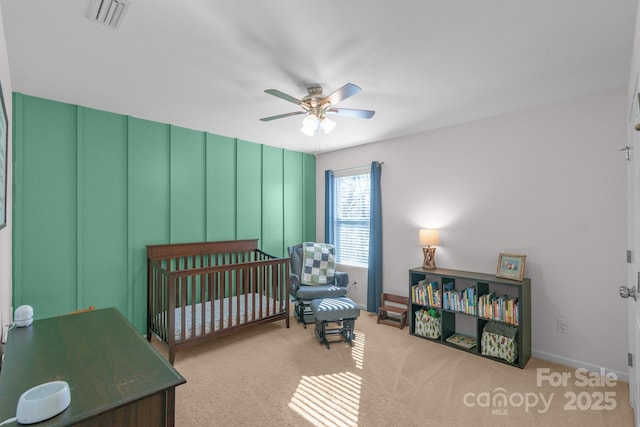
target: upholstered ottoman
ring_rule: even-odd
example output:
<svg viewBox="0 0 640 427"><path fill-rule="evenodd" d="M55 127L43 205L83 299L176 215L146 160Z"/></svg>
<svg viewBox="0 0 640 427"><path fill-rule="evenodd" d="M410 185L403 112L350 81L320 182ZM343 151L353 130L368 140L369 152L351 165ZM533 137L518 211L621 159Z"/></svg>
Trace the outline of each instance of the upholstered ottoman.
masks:
<svg viewBox="0 0 640 427"><path fill-rule="evenodd" d="M310 307L315 319L315 333L317 338L320 342L325 344L327 348L330 348L330 342L327 337L335 335L341 339L332 342L346 342L353 346L355 320L360 315L360 309L351 299L344 297L328 298L311 300ZM334 328L329 328L328 325L334 322L339 324Z"/></svg>
<svg viewBox="0 0 640 427"><path fill-rule="evenodd" d="M302 322L305 329L307 324L313 322L313 314L310 309L310 302L316 299L345 297L346 293L346 287L341 287L333 285L301 285L296 292L296 297L295 314L298 320Z"/></svg>

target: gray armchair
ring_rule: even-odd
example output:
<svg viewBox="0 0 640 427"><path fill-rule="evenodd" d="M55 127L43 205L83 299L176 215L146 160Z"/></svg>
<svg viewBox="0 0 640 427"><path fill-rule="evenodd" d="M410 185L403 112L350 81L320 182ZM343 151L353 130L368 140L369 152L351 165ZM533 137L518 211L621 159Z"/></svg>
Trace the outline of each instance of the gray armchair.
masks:
<svg viewBox="0 0 640 427"><path fill-rule="evenodd" d="M333 278L328 278L326 285L318 285L306 284L301 282L303 268L304 256L302 243L288 248L290 259L290 294L292 299L295 303L295 317L304 324L305 328L307 323L314 323L314 319L309 305L312 300L324 298L334 298L346 296L349 279L348 273L335 271ZM334 254L334 249L331 247L331 253Z"/></svg>

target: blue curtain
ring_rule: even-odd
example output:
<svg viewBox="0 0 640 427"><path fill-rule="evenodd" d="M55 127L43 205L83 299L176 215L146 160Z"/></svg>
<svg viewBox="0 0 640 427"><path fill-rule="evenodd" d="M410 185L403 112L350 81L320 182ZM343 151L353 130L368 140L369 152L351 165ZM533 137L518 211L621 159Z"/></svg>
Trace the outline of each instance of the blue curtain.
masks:
<svg viewBox="0 0 640 427"><path fill-rule="evenodd" d="M325 174L325 231L324 242L333 244L335 243L334 228L334 190L335 186L334 181L334 173L330 170L326 170Z"/></svg>
<svg viewBox="0 0 640 427"><path fill-rule="evenodd" d="M367 299L367 312L377 312L381 302L381 296L383 287L382 278L382 212L380 183L381 177L381 163L374 161L371 165L370 184L371 182L370 205L369 253L368 260L368 276Z"/></svg>

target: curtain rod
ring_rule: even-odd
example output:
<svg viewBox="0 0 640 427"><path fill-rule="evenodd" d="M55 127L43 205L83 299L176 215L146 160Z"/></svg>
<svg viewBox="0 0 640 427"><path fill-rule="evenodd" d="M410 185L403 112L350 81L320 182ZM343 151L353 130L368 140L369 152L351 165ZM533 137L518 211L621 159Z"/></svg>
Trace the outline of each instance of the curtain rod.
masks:
<svg viewBox="0 0 640 427"><path fill-rule="evenodd" d="M366 164L362 165L356 166L340 169L336 170L331 170L334 172L342 172L351 170L356 169L358 169L370 166L370 164ZM381 165L385 164L384 163L383 161L378 163Z"/></svg>

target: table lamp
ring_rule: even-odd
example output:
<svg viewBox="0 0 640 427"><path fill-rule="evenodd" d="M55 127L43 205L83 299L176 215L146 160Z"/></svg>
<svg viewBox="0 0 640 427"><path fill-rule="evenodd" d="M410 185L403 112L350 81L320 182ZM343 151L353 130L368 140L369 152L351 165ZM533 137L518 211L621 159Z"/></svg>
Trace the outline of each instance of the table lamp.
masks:
<svg viewBox="0 0 640 427"><path fill-rule="evenodd" d="M419 241L423 248L424 260L422 268L425 269L436 269L435 258L435 252L436 248L431 246L439 245L439 241L438 230L434 229L421 229L419 233Z"/></svg>

